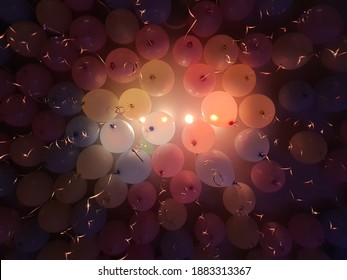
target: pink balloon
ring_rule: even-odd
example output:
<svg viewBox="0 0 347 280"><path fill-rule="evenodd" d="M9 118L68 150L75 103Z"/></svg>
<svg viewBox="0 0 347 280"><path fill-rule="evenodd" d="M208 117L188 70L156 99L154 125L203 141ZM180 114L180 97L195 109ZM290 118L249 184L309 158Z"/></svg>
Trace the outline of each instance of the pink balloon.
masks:
<svg viewBox="0 0 347 280"><path fill-rule="evenodd" d="M71 9L78 12L86 12L92 9L95 3L95 0L82 0L84 1L78 0L64 0L64 1L70 8Z"/></svg>
<svg viewBox="0 0 347 280"><path fill-rule="evenodd" d="M1 119L8 124L15 127L25 127L31 124L34 117L38 111L38 104L35 100L30 97L19 94L11 95L7 100L0 104L0 119Z"/></svg>
<svg viewBox="0 0 347 280"><path fill-rule="evenodd" d="M168 35L166 31L161 27L157 25L146 25L138 31L135 41L136 48L138 53L144 58L148 60L152 60L159 59L165 56L168 52L170 43Z"/></svg>
<svg viewBox="0 0 347 280"><path fill-rule="evenodd" d="M220 0L219 3L221 9L223 14L224 18L231 21L240 21L244 19L249 16L252 12L254 10L256 1L254 0Z"/></svg>
<svg viewBox="0 0 347 280"><path fill-rule="evenodd" d="M20 217L16 210L8 207L0 207L0 245L5 244L10 241L13 236L15 232L19 227L20 221Z"/></svg>
<svg viewBox="0 0 347 280"><path fill-rule="evenodd" d="M194 232L195 230L195 235L199 242L204 246L216 246L220 244L224 240L226 233L225 225L222 219L217 215L213 213L204 213L196 219L195 225Z"/></svg>
<svg viewBox="0 0 347 280"><path fill-rule="evenodd" d="M180 65L184 67L188 67L193 64L195 64L199 62L202 56L203 52L203 48L201 43L199 39L196 37L192 35L186 35L178 38L175 42L172 49L172 54L175 61Z"/></svg>
<svg viewBox="0 0 347 280"><path fill-rule="evenodd" d="M88 91L99 88L103 86L107 79L107 75L104 64L99 60L101 59L91 56L84 56L78 58L73 64L71 69L72 77L76 85L81 88Z"/></svg>
<svg viewBox="0 0 347 280"><path fill-rule="evenodd" d="M159 146L153 151L152 158L152 163L153 169L155 173L162 177L171 177L175 175L183 168L184 162L184 155L180 147L173 143L168 143L163 145Z"/></svg>
<svg viewBox="0 0 347 280"><path fill-rule="evenodd" d="M88 15L84 15L75 19L72 23L70 27L69 32L70 36L74 43L75 47L83 52L85 51L90 52L96 52L103 48L106 42L107 36L104 24L97 18L93 16Z"/></svg>
<svg viewBox="0 0 347 280"><path fill-rule="evenodd" d="M50 110L46 110L39 113L34 117L32 125L32 131L35 137L43 141L51 142L59 138L64 135L66 127L66 122L64 117L57 114Z"/></svg>
<svg viewBox="0 0 347 280"><path fill-rule="evenodd" d="M266 159L256 163L252 168L251 173L251 179L256 188L263 192L269 193L273 193L278 191L284 186L286 177L284 171L278 163L274 161Z"/></svg>
<svg viewBox="0 0 347 280"><path fill-rule="evenodd" d="M157 193L152 183L145 181L137 184L133 184L130 188L128 192L128 201L130 205L134 210L139 211L144 211L148 210L153 207L156 201L157 197Z"/></svg>
<svg viewBox="0 0 347 280"><path fill-rule="evenodd" d="M139 212L133 216L130 220L130 226L132 230L132 237L134 241L140 244L147 244L151 242L158 236L160 228L159 220L158 219L158 215L155 214L151 211L146 211L142 212Z"/></svg>
<svg viewBox="0 0 347 280"><path fill-rule="evenodd" d="M9 157L11 143L11 139L10 136L5 133L1 131L0 132L0 162L3 161L7 160Z"/></svg>
<svg viewBox="0 0 347 280"><path fill-rule="evenodd" d="M53 85L53 79L52 75L48 70L48 69L40 64L26 64L19 69L16 74L16 82L19 86L20 91L24 94L31 97L36 98L43 98L47 96L50 89Z"/></svg>
<svg viewBox="0 0 347 280"><path fill-rule="evenodd" d="M182 170L172 177L170 183L170 192L173 198L177 201L181 203L185 203L185 204L194 202L198 199L201 193L202 189L201 182L198 176L194 172L187 170Z"/></svg>
<svg viewBox="0 0 347 280"><path fill-rule="evenodd" d="M4 69L0 69L0 102L4 101L5 100L10 96L15 93L16 89L14 76Z"/></svg>

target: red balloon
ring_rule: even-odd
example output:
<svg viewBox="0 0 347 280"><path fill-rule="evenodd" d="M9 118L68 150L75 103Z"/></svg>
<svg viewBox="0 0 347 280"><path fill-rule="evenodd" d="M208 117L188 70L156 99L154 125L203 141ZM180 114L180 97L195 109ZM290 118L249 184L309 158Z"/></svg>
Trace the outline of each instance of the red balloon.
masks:
<svg viewBox="0 0 347 280"><path fill-rule="evenodd" d="M170 192L173 198L177 201L181 203L191 203L197 200L201 193L202 189L201 182L198 176L194 172L187 170L181 170L180 172L173 176L170 182Z"/></svg>
<svg viewBox="0 0 347 280"><path fill-rule="evenodd" d="M157 193L155 188L152 183L145 181L137 184L133 184L130 188L128 192L128 201L130 205L134 210L139 211L145 211L150 209L155 204L157 197Z"/></svg>

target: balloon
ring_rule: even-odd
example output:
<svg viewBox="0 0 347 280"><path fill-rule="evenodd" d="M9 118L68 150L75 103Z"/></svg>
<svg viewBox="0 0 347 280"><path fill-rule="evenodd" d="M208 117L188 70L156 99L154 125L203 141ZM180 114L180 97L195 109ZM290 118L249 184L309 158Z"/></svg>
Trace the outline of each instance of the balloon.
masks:
<svg viewBox="0 0 347 280"><path fill-rule="evenodd" d="M196 244L195 247L193 258L195 260L219 260L220 258L220 254L219 249L213 246L206 246L202 245L199 243L200 244Z"/></svg>
<svg viewBox="0 0 347 280"><path fill-rule="evenodd" d="M329 176L332 180L339 182L347 182L346 165L347 167L347 149L345 148L339 148L333 150L327 154L326 158L324 161L324 170Z"/></svg>
<svg viewBox="0 0 347 280"><path fill-rule="evenodd" d="M265 95L261 94L253 94L243 99L239 107L239 115L242 122L249 127L254 128L262 128L268 126L273 120L275 116L275 107L273 102L270 98Z"/></svg>
<svg viewBox="0 0 347 280"><path fill-rule="evenodd" d="M201 104L201 111L206 121L212 125L216 126L221 127L229 126L234 124L236 120L238 108L235 99L231 95L226 92L222 91L215 91L208 94L203 100Z"/></svg>
<svg viewBox="0 0 347 280"><path fill-rule="evenodd" d="M331 259L329 257L322 249L318 248L303 248L298 251L297 258L299 260L327 260Z"/></svg>
<svg viewBox="0 0 347 280"><path fill-rule="evenodd" d="M178 38L173 45L172 49L172 53L173 57L177 64L184 67L188 67L199 62L202 56L203 52L203 47L199 39L196 37L192 35L185 35Z"/></svg>
<svg viewBox="0 0 347 280"><path fill-rule="evenodd" d="M72 172L64 173L57 177L54 183L54 193L57 200L63 203L70 204L76 203L82 199L87 192L87 180L80 178L74 171L70 171Z"/></svg>
<svg viewBox="0 0 347 280"><path fill-rule="evenodd" d="M11 59L12 59L14 52L12 49L13 48L6 47L8 46L7 39L6 37L2 37L4 38L0 38L0 66L3 67L7 64L8 64Z"/></svg>
<svg viewBox="0 0 347 280"><path fill-rule="evenodd" d="M198 155L195 162L195 169L196 173L202 182L209 186L214 187L223 187L232 185L235 181L235 177L233 165L229 157L221 151L213 149L205 153Z"/></svg>
<svg viewBox="0 0 347 280"><path fill-rule="evenodd" d="M70 71L72 65L79 55L79 51L74 45L70 38L68 38L64 36L57 36L51 37L45 41L41 49L41 59L44 64L51 70L59 72L63 72Z"/></svg>
<svg viewBox="0 0 347 280"><path fill-rule="evenodd" d="M189 25L192 31L196 36L205 38L214 35L220 28L222 24L222 13L220 7L216 3L209 1L200 1L195 3L190 12L191 17L189 19Z"/></svg>
<svg viewBox="0 0 347 280"><path fill-rule="evenodd" d="M142 68L139 79L140 84L142 89L152 96L162 96L168 94L172 89L174 85L175 79L175 75L173 70L171 66L166 62L162 60L152 60L145 63Z"/></svg>
<svg viewBox="0 0 347 280"><path fill-rule="evenodd" d="M13 75L8 71L4 69L0 69L0 102L2 102L15 93L16 91L15 81Z"/></svg>
<svg viewBox="0 0 347 280"><path fill-rule="evenodd" d="M71 218L71 224L72 228L77 236L81 236L88 237L93 236L101 230L106 222L107 218L107 210L101 206L95 200L91 199L81 199L73 208Z"/></svg>
<svg viewBox="0 0 347 280"><path fill-rule="evenodd" d="M161 26L157 25L150 24L144 26L137 32L135 42L136 49L140 56L147 60L155 60L160 59L166 55L169 49L170 41L167 32Z"/></svg>
<svg viewBox="0 0 347 280"><path fill-rule="evenodd" d="M61 1L51 0L41 1L37 3L35 10L36 18L37 20L43 28L43 29L56 34L63 34L67 32L71 23L73 19L72 13L67 4Z"/></svg>
<svg viewBox="0 0 347 280"><path fill-rule="evenodd" d="M197 97L201 97L205 96L210 93L215 89L217 83L217 79L212 67L206 64L199 63L197 64L193 64L185 71L183 79L183 84L186 91L191 95Z"/></svg>
<svg viewBox="0 0 347 280"><path fill-rule="evenodd" d="M4 102L0 103L0 117L3 121L11 126L16 127L25 127L30 125L34 117L38 111L38 104L35 100L30 97L19 94L15 94L8 97Z"/></svg>
<svg viewBox="0 0 347 280"><path fill-rule="evenodd" d="M209 65L216 71L223 71L236 62L239 54L239 48L235 40L231 36L223 34L219 34L209 38L204 47L204 59L208 65Z"/></svg>
<svg viewBox="0 0 347 280"><path fill-rule="evenodd" d="M271 60L272 54L272 43L270 39L264 34L260 33L250 33L243 38L240 42L240 48L241 50L239 54L240 61L244 64L248 65L253 68L261 67L267 64Z"/></svg>
<svg viewBox="0 0 347 280"><path fill-rule="evenodd" d="M86 12L92 9L95 3L95 0L86 0L82 1L76 0L64 0L64 1L69 7L71 9L77 12Z"/></svg>
<svg viewBox="0 0 347 280"><path fill-rule="evenodd" d="M175 200L181 203L187 204L196 201L199 197L201 193L201 182L198 176L194 172L187 170L182 170L173 176L170 182L170 193Z"/></svg>
<svg viewBox="0 0 347 280"><path fill-rule="evenodd" d="M60 233L68 228L70 224L72 209L70 205L63 203L53 199L48 202L40 208L38 215L38 223L41 228L47 232L52 233Z"/></svg>
<svg viewBox="0 0 347 280"><path fill-rule="evenodd" d="M128 239L130 238L130 231L129 227L120 221L116 221L112 220L107 223L100 231L100 244L102 252L110 256L118 255L125 251L129 247L129 243Z"/></svg>
<svg viewBox="0 0 347 280"><path fill-rule="evenodd" d="M0 198L5 197L14 192L15 189L15 185L18 179L18 174L16 170L10 165L6 162L0 162Z"/></svg>
<svg viewBox="0 0 347 280"><path fill-rule="evenodd" d="M180 147L173 143L168 143L157 147L154 151L152 155L152 163L153 169L155 173L162 177L171 177L177 174L183 167L185 158L183 152Z"/></svg>
<svg viewBox="0 0 347 280"><path fill-rule="evenodd" d="M165 259L172 260L183 260L192 259L193 255L194 245L191 237L186 230L182 228L177 230L170 231L166 231L163 235L161 239L160 246L161 251Z"/></svg>
<svg viewBox="0 0 347 280"><path fill-rule="evenodd" d="M128 202L132 208L136 211L146 211L152 208L154 205L157 199L157 193L155 188L152 183L148 182L149 181L146 181L135 184L133 184L130 188L128 192L128 196L127 198Z"/></svg>
<svg viewBox="0 0 347 280"><path fill-rule="evenodd" d="M322 214L320 221L322 225L327 242L332 245L339 248L347 249L346 232L347 234L347 225L346 221L347 215L347 211L345 207L341 207L343 208L329 210Z"/></svg>
<svg viewBox="0 0 347 280"><path fill-rule="evenodd" d="M1 206L0 209L0 245L1 245L5 244L11 240L18 228L20 224L20 217L18 213L15 209L8 207Z"/></svg>
<svg viewBox="0 0 347 280"><path fill-rule="evenodd" d="M107 122L103 125L100 131L100 140L105 149L113 153L122 153L130 149L133 144L135 139L135 135L134 130L131 125L127 122L123 120L119 119L115 119Z"/></svg>
<svg viewBox="0 0 347 280"><path fill-rule="evenodd" d="M76 165L76 162L79 156L80 151L70 143L64 140L60 139L53 142L49 147L45 159L45 167L50 171L56 173L66 173L74 169Z"/></svg>
<svg viewBox="0 0 347 280"><path fill-rule="evenodd" d="M285 172L277 162L270 160L266 159L256 163L251 170L251 179L256 188L261 191L267 193L273 193L279 191L284 186L286 178Z"/></svg>
<svg viewBox="0 0 347 280"><path fill-rule="evenodd" d="M341 123L340 125L339 132L340 137L339 137L343 143L347 143L347 118L345 118ZM0 152L1 150L1 133L0 135ZM1 151L0 153L1 155Z"/></svg>
<svg viewBox="0 0 347 280"><path fill-rule="evenodd" d="M183 144L187 150L193 153L198 154L206 152L214 145L215 141L215 133L213 129L210 124L203 120L195 120L195 121L187 125L183 128L181 138Z"/></svg>
<svg viewBox="0 0 347 280"><path fill-rule="evenodd" d="M286 255L291 251L292 247L292 238L287 228L276 222L266 222L260 230L260 234L261 238L260 237L259 243L264 253L270 256L278 257L282 257Z"/></svg>
<svg viewBox="0 0 347 280"><path fill-rule="evenodd" d="M14 23L23 20L28 20L32 19L32 8L30 2L29 2L25 0L4 0L0 2L0 19L5 22L8 23Z"/></svg>
<svg viewBox="0 0 347 280"><path fill-rule="evenodd" d="M151 109L151 100L146 91L136 88L131 88L124 91L120 97L118 107L124 117L130 120L138 121L149 113Z"/></svg>
<svg viewBox="0 0 347 280"><path fill-rule="evenodd" d="M225 188L223 194L223 203L226 209L232 214L236 216L245 216L252 212L255 206L256 202L256 198L254 193L252 189L246 183L237 182L232 185Z"/></svg>
<svg viewBox="0 0 347 280"><path fill-rule="evenodd" d="M47 149L42 141L38 139L31 134L26 135L17 137L12 141L9 152L11 160L16 164L20 166L27 167L32 167L37 166L44 161L46 155Z"/></svg>
<svg viewBox="0 0 347 280"><path fill-rule="evenodd" d="M224 73L222 79L222 84L225 91L232 96L237 97L242 97L249 94L255 88L256 82L256 75L253 69L249 66L245 64L237 64L229 67Z"/></svg>
<svg viewBox="0 0 347 280"><path fill-rule="evenodd" d="M61 239L55 239L46 244L38 253L36 257L36 260L65 260L68 258L68 254L70 251L68 242Z"/></svg>
<svg viewBox="0 0 347 280"><path fill-rule="evenodd" d="M293 0L283 0L279 1L265 0L259 0L257 4L260 11L264 16L279 16L283 15L286 11L290 9L293 4Z"/></svg>
<svg viewBox="0 0 347 280"><path fill-rule="evenodd" d="M119 206L127 199L128 188L127 184L122 182L118 176L111 174L102 177L97 181L94 187L94 196L96 200L102 207L107 208L114 208Z"/></svg>
<svg viewBox="0 0 347 280"><path fill-rule="evenodd" d="M77 174L82 177L80 178L91 180L98 179L107 174L110 170L112 166L113 162L113 157L111 153L105 149L102 145L94 144L82 150L78 157L76 165Z"/></svg>
<svg viewBox="0 0 347 280"><path fill-rule="evenodd" d="M346 72L347 70L347 62L346 55L343 55L346 53L347 49L347 36L342 35L333 40L328 43L327 43L320 56L321 60L325 67L329 69L330 70L337 72Z"/></svg>
<svg viewBox="0 0 347 280"><path fill-rule="evenodd" d="M169 198L162 202L161 201L158 211L158 217L160 225L167 230L171 231L176 230L182 227L185 223L187 219L187 212L186 208L184 204L180 203L175 200L171 198Z"/></svg>
<svg viewBox="0 0 347 280"><path fill-rule="evenodd" d="M110 10L115 10L119 8L131 8L133 3L132 4L132 0L105 0L105 3Z"/></svg>
<svg viewBox="0 0 347 280"><path fill-rule="evenodd" d="M141 212L137 213L131 217L130 222L130 226L132 230L132 236L135 242L141 244L148 244L154 240L158 236L160 228L160 225L158 220L158 216L151 211L143 211L145 212Z"/></svg>
<svg viewBox="0 0 347 280"><path fill-rule="evenodd" d="M138 20L136 16L132 12L127 9L123 8L116 8L111 11L107 15L105 23L105 27L107 34L112 41L119 44L127 44L132 43L135 39L136 34L140 28Z"/></svg>
<svg viewBox="0 0 347 280"><path fill-rule="evenodd" d="M98 122L105 122L109 121L113 119L117 116L118 97L112 92L108 90L104 89L95 89L90 91L83 97L82 102L82 108L84 113L91 119Z"/></svg>
<svg viewBox="0 0 347 280"><path fill-rule="evenodd" d="M10 156L10 149L12 140L11 140L10 136L0 131L0 164L2 161L6 161Z"/></svg>
<svg viewBox="0 0 347 280"><path fill-rule="evenodd" d="M224 240L225 234L225 226L223 220L217 215L213 213L205 213L199 216L195 222L194 228L194 232L196 237L202 246L216 246L220 244Z"/></svg>
<svg viewBox="0 0 347 280"><path fill-rule="evenodd" d="M131 244L127 251L126 260L154 260L155 258L155 252L152 244L151 243L147 244L142 244L134 243L132 244Z"/></svg>
<svg viewBox="0 0 347 280"><path fill-rule="evenodd" d="M91 56L82 56L75 60L75 62L73 63L71 71L73 80L77 86L85 90L91 90L96 89L102 87L105 83L107 78L107 74L103 62L98 58Z"/></svg>
<svg viewBox="0 0 347 280"><path fill-rule="evenodd" d="M343 19L339 13L336 9L330 6L326 5L318 5L311 7L300 16L298 23L298 30L309 38L313 44L322 44L327 43L342 33L344 24Z"/></svg>
<svg viewBox="0 0 347 280"><path fill-rule="evenodd" d="M226 234L229 241L236 247L245 250L247 250L254 247L258 244L259 240L259 229L257 224L254 219L248 216L230 216L226 223Z"/></svg>
<svg viewBox="0 0 347 280"><path fill-rule="evenodd" d="M222 13L223 17L228 20L233 21L239 21L243 20L249 16L251 14L255 7L255 0L220 0L219 3Z"/></svg>
<svg viewBox="0 0 347 280"><path fill-rule="evenodd" d="M134 184L142 182L148 178L151 173L152 169L152 162L151 158L145 151L132 149L123 153L117 158L115 166L115 173L119 176L120 180L126 183L130 184Z"/></svg>
<svg viewBox="0 0 347 280"><path fill-rule="evenodd" d="M59 138L64 134L66 126L65 118L62 116L55 113L50 110L45 110L38 113L34 118L32 124L32 130L33 134L37 139L48 142L51 142Z"/></svg>
<svg viewBox="0 0 347 280"><path fill-rule="evenodd" d="M324 234L322 226L316 218L311 215L303 213L297 213L292 216L289 221L288 225L288 229L294 241L301 246L308 248L314 248L318 247L323 243L324 239Z"/></svg>
<svg viewBox="0 0 347 280"><path fill-rule="evenodd" d="M319 132L312 131L306 130L308 131L302 131L297 133L291 138L290 143L290 152L296 161L306 164L314 164L322 161L325 157L328 151L328 147L326 142L323 136Z"/></svg>
<svg viewBox="0 0 347 280"><path fill-rule="evenodd" d="M270 149L270 145L268 137L261 130L254 128L255 129L249 128L241 131L237 134L234 143L236 153L243 159L249 162L257 162L261 160L268 155Z"/></svg>
<svg viewBox="0 0 347 280"><path fill-rule="evenodd" d="M84 93L81 89L71 82L58 82L51 87L48 94L47 101L48 105L52 111L60 115L67 116L72 116L77 114L81 111L82 107L81 106Z"/></svg>
<svg viewBox="0 0 347 280"><path fill-rule="evenodd" d="M114 81L120 83L128 83L134 80L139 76L142 65L138 56L135 52L127 48L117 48L108 53L105 60L105 65L108 76L110 78Z"/></svg>
<svg viewBox="0 0 347 280"><path fill-rule="evenodd" d="M77 116L71 119L67 125L65 134L68 141L73 145L77 147L86 147L91 145L95 143L99 136L100 127L98 123L92 120L85 116L81 115L82 116Z"/></svg>
<svg viewBox="0 0 347 280"><path fill-rule="evenodd" d="M93 260L97 259L101 250L100 247L100 240L98 236L92 236L90 237L79 238L77 242L72 242L70 246L70 254L66 257L70 260Z"/></svg>
<svg viewBox="0 0 347 280"><path fill-rule="evenodd" d="M160 145L168 143L173 137L175 133L175 122L171 116L163 112L153 112L145 117L145 121L142 124L142 133L145 139L150 143L156 145Z"/></svg>
<svg viewBox="0 0 347 280"><path fill-rule="evenodd" d="M19 181L16 190L16 196L19 202L25 206L30 207L37 207L42 205L49 200L52 196L54 190L53 185L53 181L50 175L46 173L40 171L36 171L30 173L26 175L21 179Z"/></svg>
<svg viewBox="0 0 347 280"><path fill-rule="evenodd" d="M171 13L171 10L172 4L170 0L163 0L159 2L154 0L145 0L138 2L134 2L133 5L136 14L141 21L146 24L160 24L165 23L168 19Z"/></svg>
<svg viewBox="0 0 347 280"><path fill-rule="evenodd" d="M273 47L272 59L275 64L280 68L291 70L297 69L303 66L311 59L313 52L313 47L311 41L304 35L300 33L293 32L289 33L285 33L275 40ZM296 43L300 41L300 44Z"/></svg>
<svg viewBox="0 0 347 280"><path fill-rule="evenodd" d="M50 237L50 234L39 227L36 219L31 219L31 218L23 221L20 226L17 232L15 233L14 240L16 248L22 252L28 253L35 252L39 251L48 241Z"/></svg>
<svg viewBox="0 0 347 280"><path fill-rule="evenodd" d="M298 112L307 110L312 104L314 100L314 92L312 87L308 83L304 81L295 80L285 83L281 88L279 92L279 101L282 106L288 111L293 112Z"/></svg>
<svg viewBox="0 0 347 280"><path fill-rule="evenodd" d="M12 49L17 53L22 56L27 57L37 57L40 53L41 49L47 38L45 33L43 29L42 29L40 25L34 22L26 20L17 21L8 27L6 34L7 36L7 41Z"/></svg>

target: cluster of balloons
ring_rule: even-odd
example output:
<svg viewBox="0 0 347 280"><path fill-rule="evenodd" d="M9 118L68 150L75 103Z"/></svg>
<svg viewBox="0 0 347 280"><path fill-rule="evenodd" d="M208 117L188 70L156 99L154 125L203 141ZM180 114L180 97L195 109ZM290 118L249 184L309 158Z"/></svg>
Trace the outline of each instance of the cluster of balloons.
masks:
<svg viewBox="0 0 347 280"><path fill-rule="evenodd" d="M279 220L266 210L276 197L287 203L315 203L309 199L297 198L290 185L302 181L304 169L316 171L339 187L347 182L347 120L337 119L347 111L347 40L344 34L346 24L336 7L319 3L301 9L299 18L294 16L295 0L241 0L200 1L108 0L101 1L51 0L32 1L17 0L0 2L0 17L3 34L0 38L0 243L5 253L2 258L71 259L124 258L129 259L144 259L291 258L330 258L323 245L346 250L347 219L345 206L337 205L321 214L308 204L303 209L294 207L288 220ZM319 64L320 74L303 74L313 64ZM329 136L326 131L335 125L340 129ZM303 188L317 183L312 179L304 182Z"/></svg>

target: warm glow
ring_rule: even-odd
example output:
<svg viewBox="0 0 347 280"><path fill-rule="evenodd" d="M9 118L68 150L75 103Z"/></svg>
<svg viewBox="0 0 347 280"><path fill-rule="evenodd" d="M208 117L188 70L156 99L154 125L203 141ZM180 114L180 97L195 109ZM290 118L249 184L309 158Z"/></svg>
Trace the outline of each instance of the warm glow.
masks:
<svg viewBox="0 0 347 280"><path fill-rule="evenodd" d="M145 117L141 117L139 120L139 121L142 125L145 121L147 119Z"/></svg>
<svg viewBox="0 0 347 280"><path fill-rule="evenodd" d="M185 117L185 122L189 124L193 123L194 119L193 115L189 114L188 113Z"/></svg>
<svg viewBox="0 0 347 280"><path fill-rule="evenodd" d="M213 114L211 115L210 116L210 120L213 121L218 121L218 119L219 119L217 115Z"/></svg>
<svg viewBox="0 0 347 280"><path fill-rule="evenodd" d="M164 117L161 118L161 122L164 123L166 123L168 120L168 118L164 116Z"/></svg>

